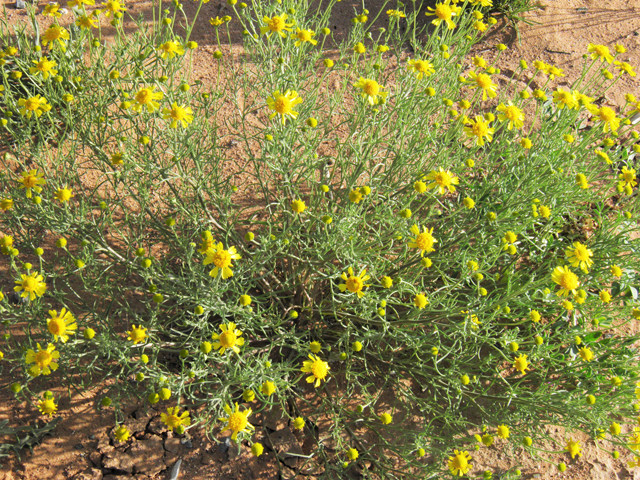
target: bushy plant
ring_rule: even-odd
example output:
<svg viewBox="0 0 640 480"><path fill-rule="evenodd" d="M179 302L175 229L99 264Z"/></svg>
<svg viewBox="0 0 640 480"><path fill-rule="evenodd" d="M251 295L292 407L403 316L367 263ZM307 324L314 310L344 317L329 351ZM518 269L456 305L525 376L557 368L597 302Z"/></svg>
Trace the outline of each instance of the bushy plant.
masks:
<svg viewBox="0 0 640 480"><path fill-rule="evenodd" d="M322 465L335 475L367 459L375 476L432 478L473 474L473 450L499 441L508 453L523 447L528 454L556 464L559 454L580 455L580 444L570 437L553 452L538 450L548 425L561 425L638 453L640 433L612 425L636 423L637 335L627 327L640 318L638 303L637 183L633 163L638 137L629 119L640 107L631 94L619 111L594 103L621 75L633 71L601 45L590 45L581 77L568 89L553 87L563 70L537 61L531 67L523 60L512 78L499 77L500 54L493 63L468 54L494 22L483 1L437 4L433 9L357 11L348 38L332 52L329 20L334 1L314 10L304 1L238 3L230 0L236 16L210 19L219 44L210 61L217 81L211 85L190 81L193 24L203 18L187 19L180 4L155 11L153 25L125 34L122 5L111 0L92 13L87 1L75 1L76 28L52 24L33 48L33 33L21 29L14 44L6 27L2 31L3 111L1 138L9 151L3 158L0 245L11 281L0 303L5 331L0 367L15 393L51 417L57 412L57 398L42 388L43 377L74 388L101 388L101 408L113 408L117 439L128 441L121 407L134 396L163 409L163 421L179 435L189 429L232 430L235 442L248 441L259 455L263 446L252 441L254 413L277 408L316 443L306 466ZM227 44L229 22L242 23L245 53L234 56ZM114 41L100 42L95 29L106 15L115 29ZM372 20L387 15L388 28L372 32ZM518 476L517 461L508 476Z"/></svg>

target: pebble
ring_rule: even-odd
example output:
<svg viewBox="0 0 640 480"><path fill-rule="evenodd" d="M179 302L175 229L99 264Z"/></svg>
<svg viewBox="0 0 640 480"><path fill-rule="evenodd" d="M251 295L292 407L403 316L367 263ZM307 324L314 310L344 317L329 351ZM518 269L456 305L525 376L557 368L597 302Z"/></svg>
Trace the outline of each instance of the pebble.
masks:
<svg viewBox="0 0 640 480"><path fill-rule="evenodd" d="M226 453L231 445L231 441L230 437L225 437L224 442L220 443L218 446L220 453Z"/></svg>
<svg viewBox="0 0 640 480"><path fill-rule="evenodd" d="M180 460L179 458L173 467L170 475L169 480L177 480L178 477L180 472L180 467L182 462L181 458Z"/></svg>
<svg viewBox="0 0 640 480"><path fill-rule="evenodd" d="M24 0L16 0L15 7L17 9L25 9L25 5Z"/></svg>
<svg viewBox="0 0 640 480"><path fill-rule="evenodd" d="M181 443L185 448L189 449L193 448L193 444L191 440L187 439L183 439L181 442Z"/></svg>
<svg viewBox="0 0 640 480"><path fill-rule="evenodd" d="M84 447L82 443L77 443L79 444L74 445L74 449L78 450L82 450Z"/></svg>
<svg viewBox="0 0 640 480"><path fill-rule="evenodd" d="M91 434L88 438L91 440L95 440L96 436L92 434L92 436Z"/></svg>

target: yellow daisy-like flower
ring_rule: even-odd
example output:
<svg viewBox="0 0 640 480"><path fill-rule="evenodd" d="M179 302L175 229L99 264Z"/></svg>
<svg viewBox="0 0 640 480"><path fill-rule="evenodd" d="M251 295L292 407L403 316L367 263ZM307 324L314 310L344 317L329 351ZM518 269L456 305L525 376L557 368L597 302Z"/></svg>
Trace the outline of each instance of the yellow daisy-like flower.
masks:
<svg viewBox="0 0 640 480"><path fill-rule="evenodd" d="M163 92L154 92L155 85L150 87L145 87L138 91L135 96L136 103L132 107L134 111L140 112L145 106L149 112L153 112L159 108L159 103L155 101L163 98Z"/></svg>
<svg viewBox="0 0 640 480"><path fill-rule="evenodd" d="M604 126L603 129L604 133L611 131L615 131L619 128L620 124L620 119L617 118L614 110L605 106L600 108L590 105L586 107L592 115L602 122Z"/></svg>
<svg viewBox="0 0 640 480"><path fill-rule="evenodd" d="M290 37L298 39L294 44L298 48L303 42L307 42L313 45L317 45L318 41L312 38L316 33L311 30L306 30L297 28L295 34L292 33Z"/></svg>
<svg viewBox="0 0 640 480"><path fill-rule="evenodd" d="M231 247L227 250L225 250L222 242L219 242L214 249L207 250L206 254L206 258L202 264L206 265L214 263L214 268L210 271L209 275L215 278L220 274L224 280L233 276L232 265L232 260L240 259L241 257L237 252L236 247Z"/></svg>
<svg viewBox="0 0 640 480"><path fill-rule="evenodd" d="M290 32L292 31L291 27L295 24L293 23L286 23L287 15L283 14L282 16L275 16L271 18L264 16L262 21L267 25L262 27L261 28L261 34L265 34L269 31L268 38L274 33L278 33L282 38L286 38L286 31Z"/></svg>
<svg viewBox="0 0 640 480"><path fill-rule="evenodd" d="M18 100L19 111L21 115L25 116L30 119L34 113L39 118L44 112L48 112L52 107L47 101L45 97L42 97L39 95L26 99L22 99L22 98Z"/></svg>
<svg viewBox="0 0 640 480"><path fill-rule="evenodd" d="M573 242L573 248L566 249L565 253L570 263L573 267L579 267L584 273L588 273L588 269L592 266L594 262L589 258L593 256L592 250L588 249L586 245L584 245L579 242Z"/></svg>
<svg viewBox="0 0 640 480"><path fill-rule="evenodd" d="M47 319L47 326L49 331L54 337L55 342L59 339L65 344L69 338L69 333L73 334L76 329L77 331L77 324L75 323L75 319L71 313L64 308L62 308L59 314L54 310L49 311L50 318Z"/></svg>
<svg viewBox="0 0 640 480"><path fill-rule="evenodd" d="M47 182L42 178L45 175L42 173L38 173L37 169L21 172L22 178L18 179L18 182L22 184L19 188L22 189L26 189L26 197L31 199L32 195L32 190L39 194L42 190L41 185L43 185Z"/></svg>
<svg viewBox="0 0 640 480"><path fill-rule="evenodd" d="M240 352L239 346L243 346L245 342L245 339L241 337L242 331L236 328L236 324L232 322L225 324L221 324L219 328L222 332L221 334L213 333L211 338L217 341L211 345L213 348L218 349L221 355L225 353L226 349L232 350L238 355Z"/></svg>
<svg viewBox="0 0 640 480"><path fill-rule="evenodd" d="M418 59L409 59L407 62L407 69L416 73L416 75L419 80L424 77L428 77L435 73L435 70L432 63L426 60Z"/></svg>
<svg viewBox="0 0 640 480"><path fill-rule="evenodd" d="M471 120L468 120L467 124L464 128L466 135L471 138L476 137L476 144L479 146L483 146L484 144L492 141L495 129L489 127L489 122L485 123L483 117L479 115L475 117L475 121Z"/></svg>
<svg viewBox="0 0 640 480"><path fill-rule="evenodd" d="M459 184L459 178L450 171L448 170L445 171L441 166L438 170L433 170L425 177L432 182L426 186L429 189L437 188L440 195L445 194L447 190L452 193L456 191L455 186Z"/></svg>
<svg viewBox="0 0 640 480"><path fill-rule="evenodd" d="M578 441L569 440L565 449L571 456L573 460L574 459L576 455L581 456L582 456L580 442Z"/></svg>
<svg viewBox="0 0 640 480"><path fill-rule="evenodd" d="M57 64L55 61L48 60L46 56L39 60L35 60L31 61L36 65L29 68L29 72L36 75L41 74L45 81L50 76L56 75L59 72L53 68L55 68Z"/></svg>
<svg viewBox="0 0 640 480"><path fill-rule="evenodd" d="M9 198L5 198L5 199L0 200L0 210L5 211L11 210L14 206L14 202L13 199Z"/></svg>
<svg viewBox="0 0 640 480"><path fill-rule="evenodd" d="M574 96L570 91L566 91L558 87L557 90L553 92L553 101L558 105L556 106L560 109L566 108L570 109L577 108L578 104Z"/></svg>
<svg viewBox="0 0 640 480"><path fill-rule="evenodd" d="M18 285L14 286L14 291L18 292L22 291L21 297L28 297L32 302L37 297L43 296L46 290L46 284L43 280L43 277L36 272L34 272L27 276L23 274L21 276L21 280L14 282Z"/></svg>
<svg viewBox="0 0 640 480"><path fill-rule="evenodd" d="M471 462L472 458L467 451L462 451L454 450L454 456L449 457L448 463L448 467L452 475L457 476L461 476L466 475L471 468Z"/></svg>
<svg viewBox="0 0 640 480"><path fill-rule="evenodd" d="M291 203L291 208L295 213L299 214L303 212L306 208L306 205L304 201L300 200L293 200Z"/></svg>
<svg viewBox="0 0 640 480"><path fill-rule="evenodd" d="M527 355L523 354L520 355L520 356L514 359L514 368L519 371L522 375L526 375L526 371L529 367L529 363L527 359Z"/></svg>
<svg viewBox="0 0 640 480"><path fill-rule="evenodd" d="M272 119L279 113L282 117L282 123L285 124L287 117L294 119L298 116L298 113L292 109L298 104L302 103L302 99L298 97L297 91L287 90L283 95L279 90L275 90L272 97L267 98L267 105L269 109L274 111L269 118Z"/></svg>
<svg viewBox="0 0 640 480"><path fill-rule="evenodd" d="M84 5L95 5L95 0L72 0L68 2L69 7L73 7L72 8L76 7L81 6L84 8Z"/></svg>
<svg viewBox="0 0 640 480"><path fill-rule="evenodd" d="M167 41L159 46L157 50L161 53L161 58L165 59L169 58L170 59L174 58L177 55L183 55L185 51L183 46L173 41Z"/></svg>
<svg viewBox="0 0 640 480"><path fill-rule="evenodd" d="M397 10L389 9L391 10L387 10L386 13L389 17L400 18L406 18L406 16L404 12Z"/></svg>
<svg viewBox="0 0 640 480"><path fill-rule="evenodd" d="M627 73L629 76L633 77L637 76L633 66L626 62L615 61L614 64L619 71L621 76L623 73Z"/></svg>
<svg viewBox="0 0 640 480"><path fill-rule="evenodd" d="M341 279L347 282L343 284L339 284L339 290L344 293L346 289L353 293L356 293L359 298L362 298L364 295L363 289L366 287L370 286L370 285L363 283L370 279L370 275L366 275L366 269L363 269L358 276L355 275L353 268L349 267L346 274L344 271L341 275Z"/></svg>
<svg viewBox="0 0 640 480"><path fill-rule="evenodd" d="M497 436L503 439L507 439L509 438L510 430L508 426L504 425L501 425L497 427Z"/></svg>
<svg viewBox="0 0 640 480"><path fill-rule="evenodd" d="M79 27L84 30L89 30L92 28L97 28L97 18L98 14L95 12L99 12L96 10L91 13L92 14L87 15L83 15L79 16L75 22L75 25Z"/></svg>
<svg viewBox="0 0 640 480"><path fill-rule="evenodd" d="M121 425L114 432L116 440L120 442L126 442L129 437L131 433L126 426L122 425Z"/></svg>
<svg viewBox="0 0 640 480"><path fill-rule="evenodd" d="M126 11L124 4L117 0L110 0L101 4L102 10L107 18L116 13Z"/></svg>
<svg viewBox="0 0 640 480"><path fill-rule="evenodd" d="M433 13L425 13L426 16L433 16L437 17L431 21L432 25L439 26L443 22L445 22L449 30L455 29L456 25L451 18L455 16L460 12L461 8L450 4L450 0L446 0L442 3L437 3L434 8L428 6L428 10Z"/></svg>
<svg viewBox="0 0 640 480"><path fill-rule="evenodd" d="M570 294L576 295L576 290L580 284L578 277L572 272L571 272L567 266L557 266L552 273L552 281L561 286L562 288L557 292L557 296L567 296Z"/></svg>
<svg viewBox="0 0 640 480"><path fill-rule="evenodd" d="M49 16L53 17L58 18L62 16L62 13L58 10L60 10L60 4L56 2L54 2L45 6L45 7L42 13L45 16Z"/></svg>
<svg viewBox="0 0 640 480"><path fill-rule="evenodd" d="M131 330L127 332L128 335L127 340L132 341L134 345L143 342L148 336L146 332L148 330L140 325L137 326L133 325Z"/></svg>
<svg viewBox="0 0 640 480"><path fill-rule="evenodd" d="M226 422L226 428L222 428L232 430L231 440L236 441L238 433L242 432L251 435L255 429L249 422L248 418L252 413L252 409L249 408L241 412L237 403L235 403L235 411L227 404L224 409L228 416L227 418L218 418L219 421Z"/></svg>
<svg viewBox="0 0 640 480"><path fill-rule="evenodd" d="M72 189L70 189L65 186L56 190L54 194L55 198L62 203L64 203L68 202L71 198L75 196L72 192Z"/></svg>
<svg viewBox="0 0 640 480"><path fill-rule="evenodd" d="M629 169L625 166L623 166L619 175L620 182L624 186L628 185L632 188L638 184L636 180L636 169Z"/></svg>
<svg viewBox="0 0 640 480"><path fill-rule="evenodd" d="M423 226L423 230L421 233L419 227L414 224L410 230L416 237L407 245L411 248L418 248L421 252L421 256L423 257L425 252L428 253L435 251L434 245L438 241L432 236L433 228L429 229Z"/></svg>
<svg viewBox="0 0 640 480"><path fill-rule="evenodd" d="M382 91L383 86L379 85L376 81L371 79L367 79L360 77L359 81L352 86L362 89L361 96L367 100L370 105L377 105L381 100L377 97L386 98L389 92Z"/></svg>
<svg viewBox="0 0 640 480"><path fill-rule="evenodd" d="M508 130L512 130L514 126L518 129L521 129L524 125L524 119L525 117L523 111L518 107L510 102L506 105L502 103L498 106L496 110L501 113L498 115L498 119L503 122L508 120Z"/></svg>
<svg viewBox="0 0 640 480"><path fill-rule="evenodd" d="M69 40L70 37L68 31L64 28L60 26L56 25L51 25L45 32L42 37L42 45L46 47L50 43L53 45L57 40L64 52L66 49L66 40Z"/></svg>
<svg viewBox="0 0 640 480"><path fill-rule="evenodd" d="M176 129L179 123L183 128L187 128L188 124L192 123L193 119L193 112L191 108L187 106L178 106L176 102L171 105L171 109L165 108L163 110L163 118L166 120L171 120L170 127Z"/></svg>
<svg viewBox="0 0 640 480"><path fill-rule="evenodd" d="M38 403L38 408L42 415L48 415L51 417L56 414L57 410L57 404L55 403L55 399L51 397L52 398L45 398Z"/></svg>
<svg viewBox="0 0 640 480"><path fill-rule="evenodd" d="M210 231L205 231L201 233L201 243L198 252L206 256L208 250L215 250L215 242L212 235Z"/></svg>
<svg viewBox="0 0 640 480"><path fill-rule="evenodd" d="M614 59L610 52L609 48L603 45L597 45L590 43L588 46L588 52L591 53L591 59L594 60L599 59L608 63L613 63Z"/></svg>
<svg viewBox="0 0 640 480"><path fill-rule="evenodd" d="M176 428L182 426L189 426L191 422L188 411L184 411L180 416L179 411L180 407L175 407L173 408L169 407L166 414L164 413L161 414L161 421L167 426L168 430L172 431Z"/></svg>
<svg viewBox="0 0 640 480"><path fill-rule="evenodd" d="M478 74L473 71L469 73L469 77L472 79L474 83L471 87L476 88L480 88L482 91L482 99L486 101L487 97L494 98L497 96L497 84L492 83L491 77L487 74L482 73Z"/></svg>
<svg viewBox="0 0 640 480"><path fill-rule="evenodd" d="M593 358L594 357L593 353L591 349L587 347L583 347L579 349L579 356L586 362L590 362Z"/></svg>
<svg viewBox="0 0 640 480"><path fill-rule="evenodd" d="M328 363L321 360L318 356L314 355L309 355L310 361L303 361L303 367L301 367L301 371L307 373L311 373L311 375L306 378L307 383L315 383L316 388L320 386L322 380L325 380L327 375L330 368Z"/></svg>
<svg viewBox="0 0 640 480"><path fill-rule="evenodd" d="M49 343L46 349L43 349L38 342L37 347L37 352L32 349L28 349L25 358L26 364L34 363L34 365L30 367L28 371L31 376L36 377L42 374L45 375L49 375L53 371L58 370L58 364L54 361L60 357L60 353L55 350L55 345Z"/></svg>

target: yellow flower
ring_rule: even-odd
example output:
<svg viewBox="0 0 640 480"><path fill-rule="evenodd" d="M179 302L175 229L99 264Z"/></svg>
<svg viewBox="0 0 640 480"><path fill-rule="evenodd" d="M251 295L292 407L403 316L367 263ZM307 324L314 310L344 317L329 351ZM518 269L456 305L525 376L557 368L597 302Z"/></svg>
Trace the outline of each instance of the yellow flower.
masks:
<svg viewBox="0 0 640 480"><path fill-rule="evenodd" d="M457 476L461 476L466 475L471 468L471 462L472 458L467 451L462 451L454 450L454 456L449 457L448 463L448 467L452 475Z"/></svg>
<svg viewBox="0 0 640 480"><path fill-rule="evenodd" d="M386 13L389 17L400 18L406 18L406 16L404 12L397 10L389 9L391 10L387 10Z"/></svg>
<svg viewBox="0 0 640 480"><path fill-rule="evenodd" d="M603 45L597 45L590 43L588 46L588 52L591 53L591 59L595 60L599 59L608 63L612 63L614 59L610 53L609 48Z"/></svg>
<svg viewBox="0 0 640 480"><path fill-rule="evenodd" d="M313 45L317 45L318 41L312 38L316 33L311 30L305 30L297 28L295 34L292 33L290 37L298 39L294 44L297 48L304 42L308 42Z"/></svg>
<svg viewBox="0 0 640 480"><path fill-rule="evenodd" d="M438 26L443 22L445 22L449 30L455 29L456 25L452 20L452 17L456 16L461 10L461 8L454 5L450 5L450 0L446 0L442 3L436 3L435 8L429 7L428 6L428 10L434 13L425 13L426 16L434 16L436 17L431 23L436 26Z"/></svg>
<svg viewBox="0 0 640 480"><path fill-rule="evenodd" d="M236 328L236 323L230 322L227 324L221 324L219 328L222 332L221 334L213 333L211 338L217 341L212 344L213 348L219 349L219 354L224 354L227 349L233 350L236 354L240 354L239 346L243 346L245 342L245 339L241 337L242 331Z"/></svg>
<svg viewBox="0 0 640 480"><path fill-rule="evenodd" d="M416 72L418 80L424 77L428 77L435 72L435 70L432 63L426 60L416 59L409 59L407 63L408 63L407 68L410 71Z"/></svg>
<svg viewBox="0 0 640 480"><path fill-rule="evenodd" d="M562 288L557 292L557 296L568 296L570 293L576 295L576 290L580 284L578 277L572 272L571 272L567 266L557 266L552 273L552 281L561 286Z"/></svg>
<svg viewBox="0 0 640 480"><path fill-rule="evenodd" d="M50 318L47 319L47 326L50 333L54 336L54 340L58 341L58 337L65 344L69 337L69 333L73 333L77 328L77 324L75 323L75 319L71 313L64 308L62 308L59 314L54 310L49 311Z"/></svg>
<svg viewBox="0 0 640 480"><path fill-rule="evenodd" d="M134 111L140 112L145 106L149 112L153 112L159 108L159 103L155 102L163 98L163 92L154 92L155 85L150 87L145 87L138 91L135 96L136 103L132 107Z"/></svg>
<svg viewBox="0 0 640 480"><path fill-rule="evenodd" d="M427 186L428 189L437 188L440 195L445 194L447 190L452 193L456 191L455 186L459 184L459 179L451 171L447 170L445 171L441 166L437 171L433 170L425 177L433 182Z"/></svg>
<svg viewBox="0 0 640 480"><path fill-rule="evenodd" d="M514 363L514 368L519 371L523 375L525 375L528 368L529 363L527 360L527 355L523 354L522 353L519 357L515 358Z"/></svg>
<svg viewBox="0 0 640 480"><path fill-rule="evenodd" d="M360 190L360 189L357 188L352 190L349 193L349 199L351 203L355 203L356 204L360 202L362 200L363 196Z"/></svg>
<svg viewBox="0 0 640 480"><path fill-rule="evenodd" d="M59 72L53 68L57 65L55 61L48 60L46 56L39 60L35 60L31 61L35 64L35 67L30 67L28 71L32 74L41 74L45 81L50 75L53 76Z"/></svg>
<svg viewBox="0 0 640 480"><path fill-rule="evenodd" d="M14 286L14 291L18 292L22 291L21 297L28 297L32 301L37 297L43 296L46 290L46 284L43 280L43 277L36 272L34 272L27 276L23 274L21 276L21 280L14 282L18 285Z"/></svg>
<svg viewBox="0 0 640 480"><path fill-rule="evenodd" d="M112 15L119 12L126 11L124 4L117 0L110 0L100 5L104 11L105 17L109 18Z"/></svg>
<svg viewBox="0 0 640 480"><path fill-rule="evenodd" d="M224 22L225 21L217 16L215 17L217 18L210 18L209 22L212 26L217 27L223 24Z"/></svg>
<svg viewBox="0 0 640 480"><path fill-rule="evenodd" d="M603 290L599 292L599 296L602 302L605 303L609 303L611 300L611 295L607 290Z"/></svg>
<svg viewBox="0 0 640 480"><path fill-rule="evenodd" d="M571 455L572 459L577 455L582 457L581 451L581 447L579 441L577 441L569 440L565 449L570 455Z"/></svg>
<svg viewBox="0 0 640 480"><path fill-rule="evenodd" d="M501 425L497 427L497 436L503 439L507 439L509 438L510 430L508 426L504 425Z"/></svg>
<svg viewBox="0 0 640 480"><path fill-rule="evenodd" d="M173 41L168 41L158 46L158 51L161 52L161 58L165 59L167 58L171 59L178 55L183 55L185 51L183 46Z"/></svg>
<svg viewBox="0 0 640 480"><path fill-rule="evenodd" d="M484 146L486 137L486 142L491 142L493 138L492 136L495 130L494 128L489 128L489 124L484 122L483 117L478 115L475 117L475 121L471 120L467 120L467 126L464 127L464 131L468 137L476 137L476 144L479 146Z"/></svg>
<svg viewBox="0 0 640 480"><path fill-rule="evenodd" d="M262 394L268 396L272 395L276 391L276 387L274 383L270 381L266 381L261 385L260 390Z"/></svg>
<svg viewBox="0 0 640 480"><path fill-rule="evenodd" d="M297 91L286 90L285 95L281 94L279 90L276 90L273 94L273 96L268 98L267 101L268 108L274 111L269 118L273 119L278 114L282 115L282 122L284 126L287 117L294 119L298 116L298 112L296 112L292 109L297 105L302 103L302 99L298 97Z"/></svg>
<svg viewBox="0 0 640 480"><path fill-rule="evenodd" d="M65 40L69 40L70 37L68 31L64 28L60 26L56 25L51 25L45 32L42 37L42 45L46 47L49 43L53 44L57 40L61 47L62 51L66 51L66 44Z"/></svg>
<svg viewBox="0 0 640 480"><path fill-rule="evenodd" d="M62 13L58 10L60 10L60 6L58 2L54 2L45 6L45 7L42 13L45 16L51 16L57 18L61 17Z"/></svg>
<svg viewBox="0 0 640 480"><path fill-rule="evenodd" d="M255 428L249 423L248 418L252 413L252 409L248 408L241 412L237 403L235 403L235 412L228 404L224 406L224 411L228 414L228 418L218 418L219 421L226 422L226 428L232 431L231 439L236 441L238 433L242 432L251 435Z"/></svg>
<svg viewBox="0 0 640 480"><path fill-rule="evenodd" d="M56 199L62 203L64 203L68 202L71 198L75 196L72 192L72 189L70 189L65 186L61 188L57 189L54 195Z"/></svg>
<svg viewBox="0 0 640 480"><path fill-rule="evenodd" d="M126 426L122 425L120 425L114 432L116 440L120 442L126 442L129 437L131 433Z"/></svg>
<svg viewBox="0 0 640 480"><path fill-rule="evenodd" d="M591 349L587 347L583 347L579 349L579 356L586 362L590 362L593 358L593 353Z"/></svg>
<svg viewBox="0 0 640 480"><path fill-rule="evenodd" d="M299 214L303 212L306 208L306 205L304 201L300 200L293 200L291 203L291 207L294 212Z"/></svg>
<svg viewBox="0 0 640 480"><path fill-rule="evenodd" d="M438 241L432 236L433 228L429 229L423 226L423 230L421 233L418 226L414 224L410 230L416 237L407 245L411 248L418 248L421 252L421 256L423 257L425 252L428 253L435 251L434 245Z"/></svg>
<svg viewBox="0 0 640 480"><path fill-rule="evenodd" d="M565 253L570 263L573 267L579 267L584 273L588 273L588 269L592 266L594 262L589 258L593 256L592 250L588 249L586 245L584 245L579 242L573 242L573 248L566 249Z"/></svg>
<svg viewBox="0 0 640 480"><path fill-rule="evenodd" d="M215 267L210 271L209 276L216 278L220 272L223 279L229 278L234 275L230 267L234 267L231 263L232 260L240 259L242 257L237 252L236 247L231 247L226 251L221 241L215 247L215 251L213 248L206 250L206 258L202 264L207 265L213 263Z"/></svg>
<svg viewBox="0 0 640 480"><path fill-rule="evenodd" d="M271 18L264 16L262 21L267 25L262 27L261 28L261 34L269 33L268 38L275 32L282 36L280 37L286 38L285 30L290 32L292 31L291 27L295 24L293 22L288 24L286 23L287 15L283 14L282 16L275 16Z"/></svg>
<svg viewBox="0 0 640 480"><path fill-rule="evenodd" d="M626 185L633 187L637 185L636 176L636 169L628 169L627 166L623 166L619 175L620 181Z"/></svg>
<svg viewBox="0 0 640 480"><path fill-rule="evenodd" d="M303 361L303 367L301 367L301 371L305 373L311 373L311 375L306 378L307 383L315 383L316 388L320 386L322 380L325 380L327 375L330 368L328 363L321 360L318 356L314 355L309 355L310 361Z"/></svg>
<svg viewBox="0 0 640 480"><path fill-rule="evenodd" d="M178 106L176 102L174 102L171 107L171 109L165 108L163 110L163 118L166 120L171 120L170 128L177 128L179 123L181 124L183 128L187 128L188 124L192 123L193 119L193 112L191 108L187 106Z"/></svg>
<svg viewBox="0 0 640 480"><path fill-rule="evenodd" d="M523 111L516 106L510 102L506 105L502 103L498 106L496 110L501 113L498 115L498 119L503 122L508 120L508 130L511 130L514 126L520 130L524 125L524 115Z"/></svg>
<svg viewBox="0 0 640 480"><path fill-rule="evenodd" d="M52 396L51 398L45 398L38 403L38 408L42 415L48 415L51 417L56 413L57 409L57 403L56 405L55 400Z"/></svg>
<svg viewBox="0 0 640 480"><path fill-rule="evenodd" d="M95 0L72 0L68 2L68 6L73 8L75 7L82 6L84 9L84 5L95 5Z"/></svg>
<svg viewBox="0 0 640 480"><path fill-rule="evenodd" d="M497 96L497 84L493 83L490 76L482 73L478 74L473 71L469 73L469 77L476 83L472 87L481 89L483 93L482 98L484 101L487 97L493 98Z"/></svg>
<svg viewBox="0 0 640 480"><path fill-rule="evenodd" d="M620 75L624 74L622 73L626 73L630 76L633 77L637 76L633 66L626 62L615 61L614 64L620 71Z"/></svg>
<svg viewBox="0 0 640 480"><path fill-rule="evenodd" d="M363 288L371 285L363 283L370 279L370 275L366 275L366 269L363 269L358 276L355 276L353 268L349 267L346 274L344 271L341 275L341 279L347 282L343 284L339 284L339 290L344 293L346 289L353 293L356 293L359 298L362 298L364 295Z"/></svg>
<svg viewBox="0 0 640 480"><path fill-rule="evenodd" d="M137 326L133 325L131 330L127 332L128 335L127 340L132 341L134 345L142 342L148 337L146 332L146 328L141 327L141 325Z"/></svg>
<svg viewBox="0 0 640 480"><path fill-rule="evenodd" d="M553 92L553 100L557 105L559 109L567 108L569 109L576 108L578 105L574 96L571 92L564 90L558 87L557 90Z"/></svg>
<svg viewBox="0 0 640 480"><path fill-rule="evenodd" d="M6 211L10 210L14 207L14 203L13 199L9 198L4 199L0 200L0 210Z"/></svg>
<svg viewBox="0 0 640 480"><path fill-rule="evenodd" d="M612 265L610 270L611 274L615 277L621 277L623 272L622 271L620 267L616 265Z"/></svg>
<svg viewBox="0 0 640 480"><path fill-rule="evenodd" d="M52 108L50 104L48 104L46 98L39 95L25 99L19 99L18 104L21 115L25 116L30 119L34 113L39 118L44 112L48 112Z"/></svg>
<svg viewBox="0 0 640 480"><path fill-rule="evenodd" d="M31 376L36 377L42 374L45 375L49 375L53 371L58 370L58 364L54 361L60 357L60 353L55 350L55 346L52 344L48 344L47 349L44 351L38 342L37 347L37 352L32 349L28 349L25 358L26 364L35 363L28 371Z"/></svg>
<svg viewBox="0 0 640 480"><path fill-rule="evenodd" d="M382 91L383 86L379 85L376 81L371 79L367 79L360 77L359 81L352 86L362 89L361 96L367 100L370 105L377 105L380 101L378 97L386 98L389 92Z"/></svg>
<svg viewBox="0 0 640 480"><path fill-rule="evenodd" d="M175 407L173 408L169 407L166 414L164 413L161 414L161 421L167 426L168 430L172 431L176 428L182 426L189 426L191 422L188 411L184 411L181 415L178 415L180 407Z"/></svg>
<svg viewBox="0 0 640 480"><path fill-rule="evenodd" d="M79 16L75 22L75 25L79 27L84 30L89 30L92 28L97 28L97 10L88 15L83 15Z"/></svg>
<svg viewBox="0 0 640 480"><path fill-rule="evenodd" d="M414 298L414 306L419 309L424 309L429 302L428 301L425 295L419 294L417 294Z"/></svg>
<svg viewBox="0 0 640 480"><path fill-rule="evenodd" d="M604 133L611 131L615 131L619 128L620 124L620 119L617 118L614 110L606 106L599 108L591 105L586 107L592 115L593 115L605 125L603 129Z"/></svg>

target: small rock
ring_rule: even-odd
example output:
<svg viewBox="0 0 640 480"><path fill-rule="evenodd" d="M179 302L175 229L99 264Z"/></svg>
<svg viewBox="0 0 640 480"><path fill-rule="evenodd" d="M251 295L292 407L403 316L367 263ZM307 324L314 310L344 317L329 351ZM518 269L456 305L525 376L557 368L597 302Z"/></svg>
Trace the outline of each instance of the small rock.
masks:
<svg viewBox="0 0 640 480"><path fill-rule="evenodd" d="M23 0L16 0L15 7L17 10L20 9L25 9L25 4Z"/></svg>
<svg viewBox="0 0 640 480"><path fill-rule="evenodd" d="M133 459L129 454L116 451L114 451L105 455L102 461L102 467L128 473L132 473L134 465Z"/></svg>
<svg viewBox="0 0 640 480"><path fill-rule="evenodd" d="M90 434L88 438L91 440L95 440L96 436L92 434L91 436Z"/></svg>
<svg viewBox="0 0 640 480"><path fill-rule="evenodd" d="M98 452L94 451L89 454L89 458L92 463L97 467L100 467L102 462L102 454Z"/></svg>
<svg viewBox="0 0 640 480"><path fill-rule="evenodd" d="M182 451L181 441L177 438L167 438L164 442L164 446L165 450L174 454L177 455Z"/></svg>
<svg viewBox="0 0 640 480"><path fill-rule="evenodd" d="M145 440L141 440L133 444L127 452L133 457L133 463L137 472L147 474L153 476L166 468L163 462L164 451L161 438L155 436Z"/></svg>
<svg viewBox="0 0 640 480"><path fill-rule="evenodd" d="M28 302L28 298L26 297L21 297L21 295L17 292L13 292L8 295L8 300L10 304L18 305L21 304L27 304Z"/></svg>
<svg viewBox="0 0 640 480"><path fill-rule="evenodd" d="M181 443L186 449L190 449L193 448L193 444L191 440L187 439L183 439L181 442Z"/></svg>
<svg viewBox="0 0 640 480"><path fill-rule="evenodd" d="M81 443L77 443L79 444L74 445L74 449L78 450L82 450L84 447L85 446Z"/></svg>
<svg viewBox="0 0 640 480"><path fill-rule="evenodd" d="M225 437L223 442L217 445L220 453L226 453L231 445L231 441L230 437Z"/></svg>

